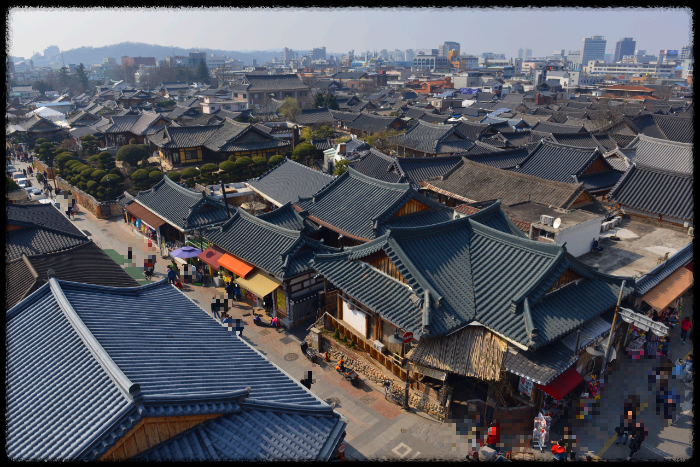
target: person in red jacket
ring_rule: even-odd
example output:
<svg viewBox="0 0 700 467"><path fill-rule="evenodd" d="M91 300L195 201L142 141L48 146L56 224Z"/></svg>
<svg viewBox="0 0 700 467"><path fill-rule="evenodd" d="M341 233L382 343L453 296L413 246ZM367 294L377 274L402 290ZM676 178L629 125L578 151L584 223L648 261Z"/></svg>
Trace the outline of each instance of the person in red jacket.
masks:
<svg viewBox="0 0 700 467"><path fill-rule="evenodd" d="M486 444L493 449L498 452L501 450L498 446L500 442L500 429L499 425L496 421L492 421L488 430Z"/></svg>
<svg viewBox="0 0 700 467"><path fill-rule="evenodd" d="M687 336L688 332L692 327L692 324L690 318L686 316L683 320L681 324L681 341L684 345L686 343L685 340Z"/></svg>

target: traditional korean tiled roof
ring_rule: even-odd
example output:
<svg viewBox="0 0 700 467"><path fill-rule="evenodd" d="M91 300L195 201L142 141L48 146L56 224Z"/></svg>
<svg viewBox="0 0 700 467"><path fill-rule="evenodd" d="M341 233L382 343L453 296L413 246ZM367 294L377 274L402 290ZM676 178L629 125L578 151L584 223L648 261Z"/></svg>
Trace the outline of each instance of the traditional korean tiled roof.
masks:
<svg viewBox="0 0 700 467"><path fill-rule="evenodd" d="M149 140L157 146L161 148L189 148L201 146L224 125L217 125L204 126L168 127L150 137Z"/></svg>
<svg viewBox="0 0 700 467"><path fill-rule="evenodd" d="M79 110L77 114L69 118L65 122L71 125L81 120L85 120L84 124L89 124L88 122L92 123L96 122L101 118L83 110Z"/></svg>
<svg viewBox="0 0 700 467"><path fill-rule="evenodd" d="M678 269L686 265L694 259L693 246L693 240L684 247L647 273L643 275L636 280L637 296L643 296L653 288Z"/></svg>
<svg viewBox="0 0 700 467"><path fill-rule="evenodd" d="M192 114L192 117L186 116L184 117L191 118L195 118L202 115L201 109L195 107L175 106L171 111L166 114L166 118L173 120L181 117L185 114Z"/></svg>
<svg viewBox="0 0 700 467"><path fill-rule="evenodd" d="M179 107L190 108L194 107L197 108L201 107L201 103L199 99L195 98L190 98L192 99L186 99L182 101L176 101L176 106Z"/></svg>
<svg viewBox="0 0 700 467"><path fill-rule="evenodd" d="M441 176L457 164L461 160L461 156L439 156L437 157L416 158L400 157L396 157L394 163L396 170L402 177L401 181L410 183L416 190L421 188L420 182L432 177Z"/></svg>
<svg viewBox="0 0 700 467"><path fill-rule="evenodd" d="M284 229L293 230L306 233L310 233L316 230L311 224L294 209L292 203L288 202L274 210L257 216L258 218L275 225Z"/></svg>
<svg viewBox="0 0 700 467"><path fill-rule="evenodd" d="M491 220L497 216L493 216L485 219L481 218L476 218L477 221L488 226L507 233L513 229L508 225L504 226L505 222L500 221L499 219ZM462 214L471 215L481 211L485 207L476 207L474 206L488 203L488 201L484 203L480 203L462 204L456 207L454 211ZM531 223L508 217L508 218L515 226L519 230L524 234L528 234L530 229ZM497 200L493 202L501 202Z"/></svg>
<svg viewBox="0 0 700 467"><path fill-rule="evenodd" d="M250 187L265 198L280 206L288 202L294 203L301 197L309 197L333 181L336 177L310 168L304 165L285 158L282 162L259 177L248 181Z"/></svg>
<svg viewBox="0 0 700 467"><path fill-rule="evenodd" d="M264 217L255 217L236 207L231 219L220 226L203 230L202 237L233 255L281 279L293 277L309 271L308 259L299 261L299 253L310 249L317 248L322 252L338 251L306 237L298 230L290 230L266 221Z"/></svg>
<svg viewBox="0 0 700 467"><path fill-rule="evenodd" d="M472 161L501 169L507 169L514 168L526 158L528 157L528 153L527 148L523 147L521 148L509 149L501 151L488 153L476 154L468 154L463 156Z"/></svg>
<svg viewBox="0 0 700 467"><path fill-rule="evenodd" d="M329 255L317 254L312 263L313 268L348 295L379 314L383 318L401 329L430 338L444 335L475 321L525 348L536 348L558 339L615 305L622 278L601 274L577 260L560 245L542 243L484 226L470 216L431 226L412 228L394 228L386 235L364 245L348 248L342 253ZM384 275L360 260L382 249L404 279L403 283ZM551 293L546 293L568 268L585 278L575 286L563 287ZM413 303L425 298L426 290L429 294L428 328L422 328L423 305ZM631 278L627 278L630 285L622 294L629 295L634 289ZM509 283L507 292L496 284ZM498 202L487 209L500 209ZM483 210L473 216L485 215Z"/></svg>
<svg viewBox="0 0 700 467"><path fill-rule="evenodd" d="M243 82L248 85L248 92L255 92L287 91L291 90L309 90L309 87L303 83L299 77L295 74L271 75L266 75L246 74L244 77Z"/></svg>
<svg viewBox="0 0 700 467"><path fill-rule="evenodd" d="M430 123L437 123L442 124L446 122L450 117L449 115L440 115L424 113L419 119L425 122Z"/></svg>
<svg viewBox="0 0 700 467"><path fill-rule="evenodd" d="M515 172L534 176L560 182L578 183L578 179L603 153L597 148L581 148L563 145L544 140L533 150L527 158L520 163L520 167L508 169ZM594 186L585 185L587 189L599 189L599 183L592 182ZM587 182L600 175L598 174L586 175ZM605 180L613 182L608 187L614 186L616 180ZM619 172L614 172L618 175L611 175L619 178ZM610 171L614 171L612 167L608 165Z"/></svg>
<svg viewBox="0 0 700 467"><path fill-rule="evenodd" d="M84 234L57 208L51 204L6 204L6 224L15 226L48 228L62 233L84 237Z"/></svg>
<svg viewBox="0 0 700 467"><path fill-rule="evenodd" d="M558 375L574 364L578 360L577 356L574 356L572 350L560 341L556 341L537 350L523 350L511 345L503 358L503 368L509 372L528 379L541 385L546 385L550 382Z"/></svg>
<svg viewBox="0 0 700 467"><path fill-rule="evenodd" d="M693 170L693 143L682 143L654 138L641 134L637 137L636 152L636 163L646 166L674 172L679 172L692 174Z"/></svg>
<svg viewBox="0 0 700 467"><path fill-rule="evenodd" d="M7 263L6 268L7 277L12 279L12 286L8 290L5 302L5 310L9 309L48 281L47 271L51 269L55 271L56 277L66 281L116 287L137 287L139 284L96 245L92 241L88 241L72 248L51 253L28 256L23 256Z"/></svg>
<svg viewBox="0 0 700 467"><path fill-rule="evenodd" d="M35 114L31 114L33 115L25 121L18 125L25 130L31 132L46 132L55 131L61 129L55 123L48 119L39 116ZM40 123L46 124L46 126L39 126Z"/></svg>
<svg viewBox="0 0 700 467"><path fill-rule="evenodd" d="M366 132L375 133L393 128L393 125L398 122L403 126L403 122L396 116L382 116L364 113L360 113L357 117L351 121L344 121L347 128Z"/></svg>
<svg viewBox="0 0 700 467"><path fill-rule="evenodd" d="M505 148L493 146L490 144L488 144L484 141L475 141L473 146L472 146L467 150L459 154L464 156L469 155L484 154L488 154L498 152L505 150Z"/></svg>
<svg viewBox="0 0 700 467"><path fill-rule="evenodd" d="M483 142L493 146L507 148L524 147L530 140L530 130L525 130L523 131L499 133L490 137L482 139Z"/></svg>
<svg viewBox="0 0 700 467"><path fill-rule="evenodd" d="M684 143L692 143L694 134L692 117L683 116L658 115L645 115L632 119L632 121L642 133L653 138L664 139Z"/></svg>
<svg viewBox="0 0 700 467"><path fill-rule="evenodd" d="M335 120L329 110L329 109L325 107L320 107L322 108L306 109L302 110L301 114L297 115L297 122L302 125L321 124L333 124Z"/></svg>
<svg viewBox="0 0 700 467"><path fill-rule="evenodd" d="M160 217L171 225L184 231L190 230L195 228L225 221L227 217L227 212L223 203L203 193L196 193L172 181L169 177L165 177L149 190L139 192L134 201Z"/></svg>
<svg viewBox="0 0 700 467"><path fill-rule="evenodd" d="M330 407L313 410L308 409L300 410L279 404L251 401L239 404L240 410L200 424L134 457L133 460L150 461L291 461L327 461L334 455L346 424Z"/></svg>
<svg viewBox="0 0 700 467"><path fill-rule="evenodd" d="M608 193L607 197L621 205L658 215L692 221L694 217L694 186L692 173L685 173L668 171L636 163L620 178L616 186Z"/></svg>
<svg viewBox="0 0 700 467"><path fill-rule="evenodd" d="M7 357L15 363L8 367L6 408L13 416L7 419L7 453L12 459L98 459L143 418L235 413L244 397L256 400L291 405L313 411L326 405L299 383L268 361L248 344L205 314L196 304L164 280L137 288L116 288L61 281L51 277L50 281L6 313ZM33 349L31 358L26 358L26 346ZM43 326L36 326L37 316L41 316ZM37 423L36 413L42 413L42 423ZM148 319L144 320L143 310L148 310ZM182 364L185 353L189 364ZM211 358L224 354L226 358Z"/></svg>
<svg viewBox="0 0 700 467"><path fill-rule="evenodd" d="M508 205L529 200L546 205L552 205L559 208L568 208L585 190L582 183L557 182L515 172L500 169L471 161L465 157L452 169L440 177L429 179L420 184L425 187L443 194L461 199L467 202L501 199L503 203Z"/></svg>
<svg viewBox="0 0 700 467"><path fill-rule="evenodd" d="M276 114L279 108L283 105L283 101L272 98L258 109L253 109L253 114L255 115Z"/></svg>
<svg viewBox="0 0 700 467"><path fill-rule="evenodd" d="M560 124L549 122L540 121L532 127L532 131L536 131L548 133L581 133L585 131L585 129L582 125L580 126L576 126Z"/></svg>
<svg viewBox="0 0 700 467"><path fill-rule="evenodd" d="M352 122L360 116L360 112L348 112L337 110L329 110L335 120L345 122L346 124Z"/></svg>
<svg viewBox="0 0 700 467"><path fill-rule="evenodd" d="M394 183L398 183L403 181L401 175L395 171L394 162L396 158L385 154L373 148L369 149L371 150L366 151L357 159L351 162L350 166L358 172L378 180Z"/></svg>
<svg viewBox="0 0 700 467"><path fill-rule="evenodd" d="M473 142L462 135L454 125L439 125L431 124L419 121L418 124L411 127L403 134L394 137L394 141L397 145L430 154L455 153L466 151L473 145Z"/></svg>
<svg viewBox="0 0 700 467"><path fill-rule="evenodd" d="M490 128L489 124L465 122L461 122L456 125L456 131L468 138L474 141L479 140L483 134L485 132Z"/></svg>
<svg viewBox="0 0 700 467"><path fill-rule="evenodd" d="M314 222L326 226L347 236L366 241L377 237L381 225L387 222L408 200L413 199L427 206L434 211L448 211L449 209L422 196L407 183L391 183L380 181L360 173L349 166L347 172L310 198L300 199L295 205Z"/></svg>

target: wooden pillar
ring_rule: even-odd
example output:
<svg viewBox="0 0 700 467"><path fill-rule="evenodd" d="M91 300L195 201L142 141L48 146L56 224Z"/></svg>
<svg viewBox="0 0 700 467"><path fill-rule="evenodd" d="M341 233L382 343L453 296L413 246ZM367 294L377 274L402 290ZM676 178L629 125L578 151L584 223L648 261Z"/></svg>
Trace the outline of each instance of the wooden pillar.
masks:
<svg viewBox="0 0 700 467"><path fill-rule="evenodd" d="M340 296L340 292L336 295L337 299L337 314L338 320L342 320L343 318L343 301Z"/></svg>
<svg viewBox="0 0 700 467"><path fill-rule="evenodd" d="M379 340L380 338L381 333L380 332L380 328L383 326L381 317L377 314L374 314L375 329L374 332L374 340Z"/></svg>

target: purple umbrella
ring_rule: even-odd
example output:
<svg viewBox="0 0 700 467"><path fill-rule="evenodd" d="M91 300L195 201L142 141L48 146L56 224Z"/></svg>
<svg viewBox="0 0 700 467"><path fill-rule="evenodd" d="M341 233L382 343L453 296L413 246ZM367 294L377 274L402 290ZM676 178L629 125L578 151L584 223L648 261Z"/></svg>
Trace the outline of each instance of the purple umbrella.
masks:
<svg viewBox="0 0 700 467"><path fill-rule="evenodd" d="M203 251L199 249L191 246L185 246L171 252L170 255L174 257L183 258L191 258L199 256Z"/></svg>

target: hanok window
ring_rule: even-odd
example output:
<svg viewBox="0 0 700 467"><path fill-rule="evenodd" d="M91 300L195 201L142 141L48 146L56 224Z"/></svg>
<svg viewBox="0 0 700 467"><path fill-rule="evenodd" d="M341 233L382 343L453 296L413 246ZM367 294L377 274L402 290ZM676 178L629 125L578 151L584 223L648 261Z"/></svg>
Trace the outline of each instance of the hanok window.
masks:
<svg viewBox="0 0 700 467"><path fill-rule="evenodd" d="M253 99L257 99L259 98L259 94L253 94Z"/></svg>
<svg viewBox="0 0 700 467"><path fill-rule="evenodd" d="M198 158L197 155L197 151L195 150L189 150L185 151L185 160L195 160Z"/></svg>

